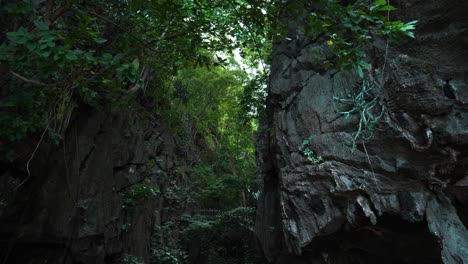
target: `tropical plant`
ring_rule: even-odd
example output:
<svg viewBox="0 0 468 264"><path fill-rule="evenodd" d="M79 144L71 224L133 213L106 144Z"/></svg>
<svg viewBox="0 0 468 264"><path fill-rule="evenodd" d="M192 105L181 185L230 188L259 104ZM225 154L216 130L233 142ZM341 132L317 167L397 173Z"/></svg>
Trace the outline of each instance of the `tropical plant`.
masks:
<svg viewBox="0 0 468 264"><path fill-rule="evenodd" d="M378 100L374 93L375 91L376 85L375 81L368 79L364 79L360 85L361 89L359 91L353 98L345 99L337 97L333 97L334 100L351 108L350 110L338 112L347 119L353 114L357 114L359 119L357 131L354 134L352 141L352 149L355 149L357 142L366 142L372 139L377 129L377 126L384 113L384 109L378 107Z"/></svg>
<svg viewBox="0 0 468 264"><path fill-rule="evenodd" d="M313 135L308 138L308 139L303 141L302 143L298 148L298 149L302 154L303 156L307 158L307 160L315 164L322 162L322 157L315 154L314 151L311 150L310 145L311 141L312 141L314 137Z"/></svg>
<svg viewBox="0 0 468 264"><path fill-rule="evenodd" d="M364 76L364 70L369 70L370 66L366 59L366 49L371 43L375 36L382 36L390 40L397 40L404 36L414 38L413 30L417 21L413 21L406 23L399 21L390 21L389 12L397 9L385 0L378 0L371 4L367 4L367 1L357 1L344 5L340 0L322 0L320 1L315 1L313 11L308 14L306 18L307 22L304 28L305 35L310 36L316 40L322 40L329 46L331 51L335 55L333 59L325 60L324 63L325 69L335 68L345 70L355 69L362 79Z"/></svg>

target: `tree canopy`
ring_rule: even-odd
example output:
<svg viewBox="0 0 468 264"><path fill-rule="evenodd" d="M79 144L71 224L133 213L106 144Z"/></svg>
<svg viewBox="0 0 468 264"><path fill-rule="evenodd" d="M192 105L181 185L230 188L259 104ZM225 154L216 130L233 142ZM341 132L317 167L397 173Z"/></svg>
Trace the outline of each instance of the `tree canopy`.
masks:
<svg viewBox="0 0 468 264"><path fill-rule="evenodd" d="M265 42L267 30L262 26L269 18L262 13L269 8L268 2L246 1L189 1L164 0L146 1L80 1L76 0L42 1L2 1L1 14L0 70L2 74L2 99L0 103L1 148L10 149L11 145L32 134L46 130L57 137L65 130L72 110L83 104L109 109L128 108L134 98L144 93L145 102L164 109L166 91L181 70L194 67L224 65L229 63L220 53L229 54L234 48L251 57L250 63L256 63L260 58L261 53L255 53L259 47L250 43Z"/></svg>

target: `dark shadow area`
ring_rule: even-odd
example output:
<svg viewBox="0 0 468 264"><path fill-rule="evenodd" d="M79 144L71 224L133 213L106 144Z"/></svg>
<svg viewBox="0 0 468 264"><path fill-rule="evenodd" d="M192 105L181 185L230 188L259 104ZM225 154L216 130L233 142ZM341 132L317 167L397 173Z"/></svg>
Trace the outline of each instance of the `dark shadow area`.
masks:
<svg viewBox="0 0 468 264"><path fill-rule="evenodd" d="M406 222L394 216L389 215L385 215L378 220L378 225L364 225L356 229L348 225L344 225L341 231L333 235L317 239L304 249L304 255L303 259L308 263L352 264L437 264L442 263L440 252L440 248L435 237L430 234L426 222L414 223Z"/></svg>

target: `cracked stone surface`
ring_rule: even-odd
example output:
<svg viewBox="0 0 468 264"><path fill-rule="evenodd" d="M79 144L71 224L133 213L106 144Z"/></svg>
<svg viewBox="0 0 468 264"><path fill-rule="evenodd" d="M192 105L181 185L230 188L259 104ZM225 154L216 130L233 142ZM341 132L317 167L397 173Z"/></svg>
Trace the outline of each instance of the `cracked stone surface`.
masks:
<svg viewBox="0 0 468 264"><path fill-rule="evenodd" d="M354 150L351 143L359 121L357 114L344 119L338 112L351 110L349 106L336 101L332 97L349 98L358 93L362 82L355 73L321 71L318 66L308 62L329 56L325 41L320 39L314 43L291 31L288 39L277 43L274 48L271 83L267 100L267 116L261 124L262 135L257 141L263 186L258 206L256 232L266 257L273 263L440 263L451 264L468 263L467 200L468 151L468 63L468 17L465 13L468 5L465 1L411 1L391 1L397 7L396 18L405 21L419 20L415 40L403 40L398 43L391 43L385 57L385 41L378 40L368 49L369 61L374 69L369 78L374 85L372 91L379 102L375 113L384 112L374 137L364 144L358 142ZM309 138L308 148L323 159L319 164L312 164L298 148ZM289 27L298 30L302 23L300 16L288 19Z"/></svg>
<svg viewBox="0 0 468 264"><path fill-rule="evenodd" d="M161 122L137 119L126 113L114 114L93 111L88 109L77 109L62 144L56 147L46 143L42 145L30 166L31 176L19 190L15 189L26 176L22 160L16 165L0 164L0 190L2 201L0 208L0 262L6 259L8 263L116 263L123 254L130 254L148 262L152 231L157 219L154 213L157 209L161 210L162 198L149 199L134 207L125 207L123 196L128 187L149 178L157 185L162 187L169 174L173 173L176 164L182 162L176 152L174 138Z"/></svg>

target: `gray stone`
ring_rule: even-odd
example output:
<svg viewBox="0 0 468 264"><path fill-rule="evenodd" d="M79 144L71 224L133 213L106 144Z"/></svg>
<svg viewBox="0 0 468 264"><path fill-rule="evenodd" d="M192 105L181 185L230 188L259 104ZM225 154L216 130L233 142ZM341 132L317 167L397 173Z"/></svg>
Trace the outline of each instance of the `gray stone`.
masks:
<svg viewBox="0 0 468 264"><path fill-rule="evenodd" d="M313 59L330 57L320 43L303 45L307 40L298 35L275 45L273 55L271 83L267 105L267 116L262 120L260 137L257 142L263 181L257 216L256 232L266 257L273 263L282 263L289 258L295 263L467 263L468 235L466 228L467 188L465 182L468 164L468 122L466 81L468 77L467 29L468 19L462 10L468 10L467 3L458 1L411 1L400 2L394 16L405 21L419 20L415 40L404 40L399 44L390 43L387 56L385 56L385 41L377 38L368 57L375 70L373 94L378 101L376 114L383 110L384 115L373 138L364 143L358 141L354 150L351 143L360 118L356 115L345 118L337 112L350 110L350 106L338 102L332 97L349 98L358 93L362 84L358 76L352 73L325 71ZM311 163L298 148L307 139L308 148L324 160L318 164ZM300 31L301 16L288 19L290 32Z"/></svg>

